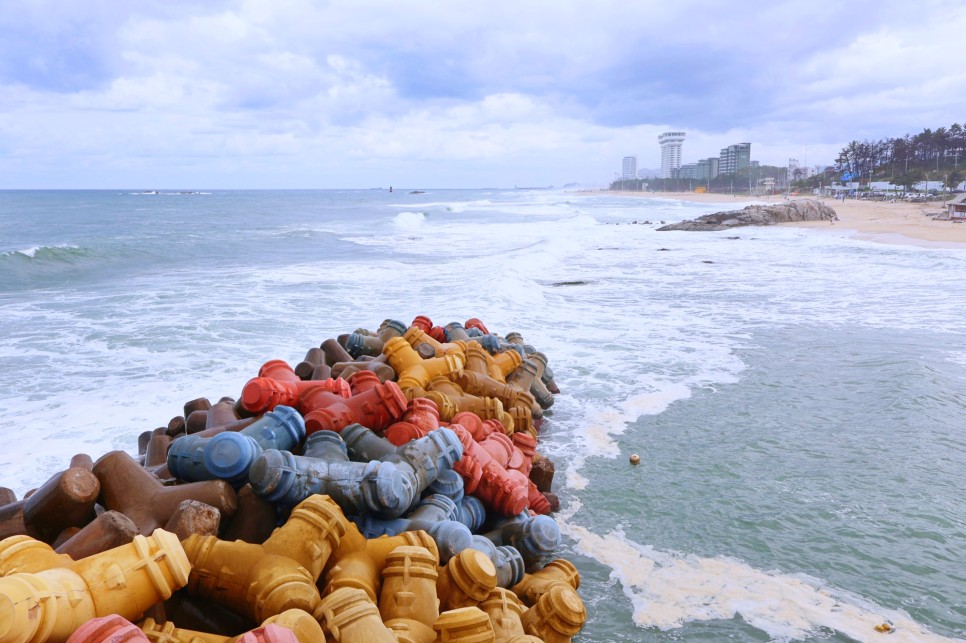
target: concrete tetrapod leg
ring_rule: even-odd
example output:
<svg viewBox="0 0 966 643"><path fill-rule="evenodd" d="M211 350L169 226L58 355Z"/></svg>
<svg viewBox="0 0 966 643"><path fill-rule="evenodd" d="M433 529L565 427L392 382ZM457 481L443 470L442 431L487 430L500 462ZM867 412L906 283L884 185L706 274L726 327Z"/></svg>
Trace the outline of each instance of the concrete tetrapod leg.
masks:
<svg viewBox="0 0 966 643"><path fill-rule="evenodd" d="M546 355L540 352L536 352L528 356L528 360L534 363L537 367L537 372L532 382L529 390L538 404L544 409L550 408L554 403L553 393L548 386L547 382L553 382L552 372L547 368L547 359Z"/></svg>
<svg viewBox="0 0 966 643"><path fill-rule="evenodd" d="M236 432L223 432L209 438L201 437L197 434L180 437L173 442L167 454L167 465L170 472L180 479L188 482L223 478L237 488L247 481L248 471L255 458L267 449L293 450L305 436L305 426L302 417L294 408L279 404L253 423Z"/></svg>
<svg viewBox="0 0 966 643"><path fill-rule="evenodd" d="M484 535L498 545L511 545L521 553L526 564L528 570L534 570L538 568L542 560L553 553L559 547L561 538L559 527L552 518L542 515L531 516L527 512L524 512L497 524L494 529Z"/></svg>
<svg viewBox="0 0 966 643"><path fill-rule="evenodd" d="M320 494L331 496L347 514L393 517L401 515L411 506L416 496L417 479L412 468L402 463L374 461L364 463L332 458L330 452L325 459L308 456L296 456L286 451L267 450L255 460L249 472L251 485L256 494L283 507L291 507L311 495ZM305 453L314 453L317 442L314 436L333 432L319 432L311 435Z"/></svg>
<svg viewBox="0 0 966 643"><path fill-rule="evenodd" d="M517 515L527 507L529 490L526 482L513 477L484 449L475 441L470 433L460 425L453 424L448 428L457 434L463 446L463 457L453 468L463 475L467 493L472 493L482 500L490 507L502 515L509 516ZM480 478L475 475L475 469L481 470Z"/></svg>
<svg viewBox="0 0 966 643"><path fill-rule="evenodd" d="M441 564L447 563L451 557L464 549L472 546L472 535L467 527L454 519L458 511L457 505L448 497L436 494L432 494L423 498L406 519L382 520L368 516L357 516L355 521L363 535L372 538L386 534L394 535L411 530L423 530L436 541Z"/></svg>
<svg viewBox="0 0 966 643"><path fill-rule="evenodd" d="M586 609L581 599L573 588L561 583L555 585L546 593L542 595L535 605L526 611L521 619L526 633L541 638L547 643L569 643L574 635L579 632L587 618Z"/></svg>
<svg viewBox="0 0 966 643"><path fill-rule="evenodd" d="M464 356L465 346L464 342L446 343L441 343L446 340L441 331L437 337L432 328L426 331L414 326L407 330L403 337L423 359L433 359L449 355L457 355L462 360Z"/></svg>
<svg viewBox="0 0 966 643"><path fill-rule="evenodd" d="M425 394L438 404L441 397L447 401L442 404L449 403L459 414L472 413L483 419L496 419L505 425L509 424L511 432L513 428L513 418L504 408L502 401L494 397L484 397L467 393L457 384L445 377L439 376L433 378L428 385L429 391Z"/></svg>
<svg viewBox="0 0 966 643"><path fill-rule="evenodd" d="M470 340L470 337L466 331L465 327L459 322L450 322L443 327L446 334L446 339L451 342L456 341L466 341Z"/></svg>
<svg viewBox="0 0 966 643"><path fill-rule="evenodd" d="M346 339L345 346L346 351L355 359L361 356L368 356L375 357L381 354L385 341L378 336L366 335L356 332L350 334ZM386 339L401 336L401 333L386 334Z"/></svg>
<svg viewBox="0 0 966 643"><path fill-rule="evenodd" d="M345 441L348 451L361 460L377 460L407 464L412 470L416 481L415 492L418 497L438 476L441 472L451 470L463 455L463 446L456 434L445 428L438 428L430 432L425 436L397 447L388 440L377 436L369 429L359 424L353 424L342 429L341 436Z"/></svg>
<svg viewBox="0 0 966 643"><path fill-rule="evenodd" d="M262 544L276 527L276 510L275 505L256 494L249 483L237 491L237 499L238 509L230 521L221 528L221 539L230 541L239 540L251 543Z"/></svg>
<svg viewBox="0 0 966 643"><path fill-rule="evenodd" d="M167 487L126 453L122 451L112 451L98 459L94 466L94 472L100 482L101 487L100 502L106 509L120 511L134 522L143 536L167 523L182 501L188 499L197 500L218 509L223 518L229 518L236 509L236 494L229 484L219 479Z"/></svg>
<svg viewBox="0 0 966 643"><path fill-rule="evenodd" d="M73 563L68 567L57 567L34 573L18 573L0 578L0 640L4 643L64 643L73 632L88 621L96 617L117 614L129 620L138 618L152 605L171 596L173 592L187 583L190 566L181 545L172 534L159 529L149 537L137 536L131 543Z"/></svg>
<svg viewBox="0 0 966 643"><path fill-rule="evenodd" d="M330 565L326 571L324 585L326 595L342 587L351 587L364 590L372 601L376 602L380 593L382 572L386 565L387 556L399 546L412 546L421 547L430 552L438 564L439 554L436 542L424 531L408 531L395 535L366 539L353 523L349 523L345 535L330 560Z"/></svg>
<svg viewBox="0 0 966 643"><path fill-rule="evenodd" d="M86 466L71 467L52 476L42 485L18 504L21 516L19 520L24 530L19 532L50 543L67 527L82 527L94 517L94 505L100 491L100 482ZM7 532L0 526L0 535L5 537L18 531Z"/></svg>
<svg viewBox="0 0 966 643"><path fill-rule="evenodd" d="M262 626L273 624L286 628L294 633L299 643L318 643L324 641L324 633L320 625L313 615L299 609L290 609L263 621Z"/></svg>
<svg viewBox="0 0 966 643"><path fill-rule="evenodd" d="M293 370L302 380L312 380L312 374L318 366L324 364L325 356L321 348L313 347L308 350L303 361L297 364Z"/></svg>
<svg viewBox="0 0 966 643"><path fill-rule="evenodd" d="M383 350L390 365L396 371L398 378L397 382L400 388L425 388L432 378L440 375L444 376L457 375L463 370L464 360L462 355L455 353L427 359L423 359L406 339L399 337L390 340L386 343Z"/></svg>
<svg viewBox="0 0 966 643"><path fill-rule="evenodd" d="M141 630L146 640L155 643L303 643L292 630L274 623L264 624L254 629L237 636L224 636L175 627L174 622L159 623L148 617L141 625ZM313 634L319 638L305 639L309 641L324 641L324 636L316 623L317 633Z"/></svg>
<svg viewBox="0 0 966 643"><path fill-rule="evenodd" d="M474 534L472 548L485 554L494 565L496 576L496 587L509 588L517 584L525 577L525 565L519 552L511 546L497 546L485 536L478 534Z"/></svg>
<svg viewBox="0 0 966 643"><path fill-rule="evenodd" d="M386 626L391 628L394 624L405 623L407 631L412 633L419 640L429 639L433 632L432 627L439 615L439 602L436 589L438 575L436 558L430 551L420 547L403 546L395 549L387 556L386 565L382 573L383 582L379 603L379 609L381 617Z"/></svg>
<svg viewBox="0 0 966 643"><path fill-rule="evenodd" d="M533 606L543 594L547 593L554 585L563 584L568 586L575 590L579 588L580 582L579 572L571 562L565 559L557 559L550 562L540 570L525 575L519 583L512 587L513 592L528 606Z"/></svg>
<svg viewBox="0 0 966 643"><path fill-rule="evenodd" d="M116 511L105 511L75 534L56 547L58 553L65 554L77 560L129 543L139 531L136 525L125 515Z"/></svg>
<svg viewBox="0 0 966 643"><path fill-rule="evenodd" d="M488 375L464 370L455 380L465 392L472 394L487 397L495 397L501 400L505 410L514 417L514 431L529 431L532 426L532 411L535 400L531 393L517 389Z"/></svg>
<svg viewBox="0 0 966 643"><path fill-rule="evenodd" d="M464 323L465 329L476 328L484 334L489 334L488 329L480 319L474 317L469 319Z"/></svg>
<svg viewBox="0 0 966 643"><path fill-rule="evenodd" d="M18 573L34 573L58 567L69 567L75 562L72 558L55 552L51 546L44 542L25 535L14 535L0 541L0 577Z"/></svg>
<svg viewBox="0 0 966 643"><path fill-rule="evenodd" d="M521 618L527 609L513 592L503 588L499 587L492 590L489 594L479 605L480 609L487 613L494 630L495 638L497 643L504 643L516 636L521 636L525 634Z"/></svg>
<svg viewBox="0 0 966 643"><path fill-rule="evenodd" d="M369 598L363 590L346 587L337 590L326 596L319 607L314 613L315 618L322 624L327 640L336 643L354 643L358 642L375 643L399 643L395 634L382 623L378 607Z"/></svg>
<svg viewBox="0 0 966 643"><path fill-rule="evenodd" d="M250 380L244 385L241 398L239 402L245 411L252 414L259 414L273 409L280 404L296 408L305 415L308 411L307 406L309 397L321 390L338 396L347 397L349 393L348 384L343 380L318 380L302 381L286 363L279 361L267 363L271 368L263 367L260 372L264 374Z"/></svg>
<svg viewBox="0 0 966 643"><path fill-rule="evenodd" d="M460 552L441 568L437 582L437 594L440 599L441 607L444 611L464 607L476 606L487 597L497 584L496 568L488 556L482 552L468 547Z"/></svg>
<svg viewBox="0 0 966 643"><path fill-rule="evenodd" d="M326 496L312 496L296 507L287 523L275 531L263 545L257 545L238 541L229 543L213 537L192 536L184 542L185 550L192 565L188 591L194 595L209 598L258 622L289 609L301 609L312 614L319 604L320 596L315 584L325 564L345 533L347 523L339 507Z"/></svg>
<svg viewBox="0 0 966 643"><path fill-rule="evenodd" d="M148 638L138 626L117 615L113 614L90 620L81 626L67 639L66 643L121 643L150 642Z"/></svg>
<svg viewBox="0 0 966 643"><path fill-rule="evenodd" d="M435 401L425 397L416 397L410 400L407 410L402 416L400 420L388 426L382 435L395 446L401 446L412 440L420 438L439 427L440 413Z"/></svg>
<svg viewBox="0 0 966 643"><path fill-rule="evenodd" d="M437 631L437 641L444 643L495 643L495 634L491 623L486 613L474 606L454 609L442 613L433 628Z"/></svg>
<svg viewBox="0 0 966 643"><path fill-rule="evenodd" d="M343 400L332 400L324 405L315 405L311 411L305 411L306 430L309 434L321 430L341 431L345 427L353 423L359 423L381 432L402 416L408 405L408 401L399 386L393 381L380 382L379 378L373 373L368 371L359 371L350 378L354 381L371 381L372 385L364 388L354 387L353 395Z"/></svg>

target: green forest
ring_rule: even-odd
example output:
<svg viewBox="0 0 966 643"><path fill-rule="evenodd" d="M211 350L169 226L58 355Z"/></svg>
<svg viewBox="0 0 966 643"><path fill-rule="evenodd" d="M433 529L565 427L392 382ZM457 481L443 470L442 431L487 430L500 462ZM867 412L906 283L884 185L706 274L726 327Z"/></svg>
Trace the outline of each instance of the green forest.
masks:
<svg viewBox="0 0 966 643"><path fill-rule="evenodd" d="M940 181L946 186L954 187L959 185L966 175L959 166L960 157L966 162L966 129L957 122L950 126L924 130L918 134L872 141L852 141L843 148L836 159L835 172L840 175L847 172L864 184L873 181L886 181L909 190L918 182L927 180Z"/></svg>

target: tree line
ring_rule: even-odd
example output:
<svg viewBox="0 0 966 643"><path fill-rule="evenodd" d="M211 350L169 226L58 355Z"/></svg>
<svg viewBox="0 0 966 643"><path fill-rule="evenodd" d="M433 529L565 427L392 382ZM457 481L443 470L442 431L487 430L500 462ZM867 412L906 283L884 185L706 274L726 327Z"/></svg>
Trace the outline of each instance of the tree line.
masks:
<svg viewBox="0 0 966 643"><path fill-rule="evenodd" d="M843 147L836 160L835 170L840 175L847 172L857 181L866 182L873 180L886 181L911 189L915 184L925 180L941 181L948 187L958 186L963 180L965 172L958 166L961 158L966 165L966 128L956 122L950 126L924 130L918 134L872 141L852 141Z"/></svg>
<svg viewBox="0 0 966 643"><path fill-rule="evenodd" d="M747 193L764 189L762 185L766 179L772 179L771 184L774 189L784 190L791 178L786 168L766 165L743 168L732 174L720 174L713 178L688 179L684 178L627 178L617 179L610 183L609 189L625 191L677 192L692 191L696 188L705 188L708 192L733 194L738 193Z"/></svg>

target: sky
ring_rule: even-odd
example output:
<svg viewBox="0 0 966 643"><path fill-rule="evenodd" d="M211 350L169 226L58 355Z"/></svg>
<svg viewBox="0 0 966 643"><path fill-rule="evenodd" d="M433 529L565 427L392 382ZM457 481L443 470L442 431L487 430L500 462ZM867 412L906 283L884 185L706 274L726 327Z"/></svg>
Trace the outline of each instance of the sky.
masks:
<svg viewBox="0 0 966 643"><path fill-rule="evenodd" d="M966 121L966 3L961 0L808 0L722 2L705 0L541 1L210 0L202 3L177 0L4 0L0 13L0 188L326 188L417 187L456 188L607 184L621 171L622 156L637 155L638 167L660 168L659 133L685 130L684 163L715 155L728 144L751 142L753 160L784 167L792 157L809 166L830 164L849 140L877 140Z"/></svg>

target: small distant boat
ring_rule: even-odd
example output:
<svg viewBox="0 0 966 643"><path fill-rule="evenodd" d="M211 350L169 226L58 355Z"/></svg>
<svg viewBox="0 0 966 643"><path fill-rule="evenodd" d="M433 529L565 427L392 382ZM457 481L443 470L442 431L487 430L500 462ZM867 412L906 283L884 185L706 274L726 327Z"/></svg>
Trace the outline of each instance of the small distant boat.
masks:
<svg viewBox="0 0 966 643"><path fill-rule="evenodd" d="M423 194L426 192L419 190L412 190L414 191L410 191L409 194Z"/></svg>

